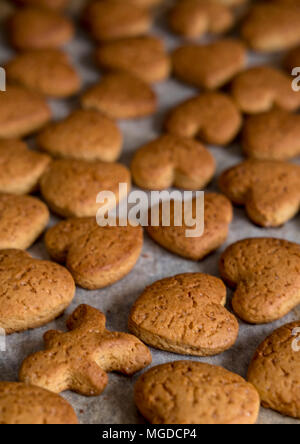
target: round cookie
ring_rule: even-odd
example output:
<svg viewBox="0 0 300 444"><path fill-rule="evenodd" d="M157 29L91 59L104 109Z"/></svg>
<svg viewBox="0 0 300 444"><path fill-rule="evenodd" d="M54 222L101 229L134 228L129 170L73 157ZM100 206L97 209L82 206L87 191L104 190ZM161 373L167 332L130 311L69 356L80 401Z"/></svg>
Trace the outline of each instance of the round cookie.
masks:
<svg viewBox="0 0 300 444"><path fill-rule="evenodd" d="M123 139L122 134L115 122L98 112L93 110L76 110L65 119L59 122L53 123L48 126L38 135L37 142L40 148L55 157L93 161L113 162L117 160L121 153Z"/></svg>
<svg viewBox="0 0 300 444"><path fill-rule="evenodd" d="M177 361L153 367L139 378L135 386L135 402L142 415L152 424L254 424L258 417L260 403L259 396L255 388L238 375L230 372L223 368L203 363L190 361Z"/></svg>
<svg viewBox="0 0 300 444"><path fill-rule="evenodd" d="M242 124L242 117L235 104L229 96L225 94L217 92L208 92L187 100L176 106L168 115L165 125L166 130L170 133L181 137L196 138L200 139L202 142L214 145L226 145L232 142L237 135Z"/></svg>
<svg viewBox="0 0 300 444"><path fill-rule="evenodd" d="M13 47L19 50L43 49L58 48L71 40L74 34L74 28L72 23L66 18L52 10L41 8L28 7L17 11L14 14L9 20L8 25L9 39Z"/></svg>
<svg viewBox="0 0 300 444"><path fill-rule="evenodd" d="M114 119L128 119L145 117L154 114L157 108L157 99L155 93L147 83L136 77L124 72L118 72L105 75L98 84L92 87L82 95L81 102L83 108L96 110Z"/></svg>
<svg viewBox="0 0 300 444"><path fill-rule="evenodd" d="M224 306L226 302L226 288L222 281L212 276L199 273L187 273L159 281L146 288L132 308L129 319L129 330L147 344L158 349L180 354L198 356L211 356L219 354L232 347L237 339L239 328L238 321Z"/></svg>
<svg viewBox="0 0 300 444"><path fill-rule="evenodd" d="M269 408L289 416L300 419L300 400L298 395L300 383L300 361L299 344L300 320L286 325L285 325L274 331L258 348L248 370L248 379L257 389L261 398L262 404L265 408Z"/></svg>
<svg viewBox="0 0 300 444"><path fill-rule="evenodd" d="M2 250L0 253L0 261L1 265L0 274L0 327L5 330L6 334L9 334L43 326L57 317L70 305L75 293L75 285L72 276L65 268L52 262L34 259L26 252L19 250Z"/></svg>
<svg viewBox="0 0 300 444"><path fill-rule="evenodd" d="M170 59L164 47L162 40L153 36L143 36L141 37L129 38L106 43L100 46L96 52L96 60L100 68L110 71L119 70L127 72L149 83L153 83L165 80L169 75L171 67Z"/></svg>
<svg viewBox="0 0 300 444"><path fill-rule="evenodd" d="M70 0L12 0L17 4L23 6L28 6L43 7L55 10L60 10L66 8L70 2Z"/></svg>
<svg viewBox="0 0 300 444"><path fill-rule="evenodd" d="M216 166L214 158L206 148L198 142L188 139L172 135L164 135L159 138L141 147L135 154L131 166L131 170L134 182L140 187L151 190L162 190L174 186L190 190L196 190L203 189L211 180L215 172Z"/></svg>
<svg viewBox="0 0 300 444"><path fill-rule="evenodd" d="M28 149L25 143L21 141L12 139L10 140L0 140L0 193L19 194L27 194L35 191L38 187L38 183L40 178L47 168L50 161L50 157Z"/></svg>
<svg viewBox="0 0 300 444"><path fill-rule="evenodd" d="M13 382L0 382L0 423L8 425L30 425L35 424L40 425L49 424L53 425L74 424L78 424L78 420L74 411L70 404L62 397L47 390L35 386L31 386L26 384Z"/></svg>
<svg viewBox="0 0 300 444"><path fill-rule="evenodd" d="M67 55L61 51L56 49L41 49L43 50L27 51L18 55L5 66L8 82L18 84L50 97L59 98L69 97L75 94L80 90L81 84L81 80L78 74L71 64Z"/></svg>
<svg viewBox="0 0 300 444"><path fill-rule="evenodd" d="M97 196L102 191L110 191L114 193L117 201L120 201L127 196L119 195L119 183L125 183L130 190L130 174L126 167L120 164L96 162L92 163L84 161L61 159L53 162L42 177L40 182L41 192L49 207L56 213L63 217L87 217L95 216L101 205L97 201Z"/></svg>

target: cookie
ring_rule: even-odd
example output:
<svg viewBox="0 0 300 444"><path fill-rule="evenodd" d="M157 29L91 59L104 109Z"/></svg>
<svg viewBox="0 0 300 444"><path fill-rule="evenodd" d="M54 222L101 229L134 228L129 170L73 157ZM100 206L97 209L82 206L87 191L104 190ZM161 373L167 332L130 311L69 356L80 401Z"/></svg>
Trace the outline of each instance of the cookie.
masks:
<svg viewBox="0 0 300 444"><path fill-rule="evenodd" d="M258 66L260 67L249 68L238 75L232 82L231 91L232 96L237 105L242 112L250 114L262 113L271 109L275 106L291 111L298 109L300 105L300 93L293 91L292 86L292 78L287 75L283 72L275 68L268 66Z"/></svg>
<svg viewBox="0 0 300 444"><path fill-rule="evenodd" d="M35 7L29 7L23 9L17 10L9 20L8 25L9 40L13 47L19 50L28 50L57 48L63 45L73 38L74 32L73 24L66 18L62 16L53 10Z"/></svg>
<svg viewBox="0 0 300 444"><path fill-rule="evenodd" d="M62 159L53 162L41 179L40 184L41 192L48 205L54 212L63 217L94 217L102 205L96 202L98 194L102 191L110 191L114 193L118 202L127 196L119 195L119 183L125 183L130 190L130 174L126 167L120 164L97 162L91 163L86 161Z"/></svg>
<svg viewBox="0 0 300 444"><path fill-rule="evenodd" d="M264 407L272 409L285 415L300 419L300 400L298 394L300 383L300 355L297 343L297 335L299 338L300 324L300 320L286 325L285 325L273 332L258 348L248 370L248 380L255 386L259 393Z"/></svg>
<svg viewBox="0 0 300 444"><path fill-rule="evenodd" d="M212 193L205 193L204 212L204 234L198 237L186 237L186 229L193 230L193 227L188 227L183 221L182 226L176 226L174 214L174 202L171 200L171 223L169 227L162 224L162 207L160 204L159 213L160 217L159 226L150 226L145 229L153 240L166 249L182 257L198 261L219 248L227 239L230 224L233 216L232 207L228 199L223 195ZM196 210L196 200L193 200L193 215Z"/></svg>
<svg viewBox="0 0 300 444"><path fill-rule="evenodd" d="M217 92L208 92L187 100L178 105L170 112L166 120L165 127L168 132L181 137L196 138L200 139L202 142L214 145L226 145L232 142L239 132L242 122L241 116L235 104L229 96L225 94Z"/></svg>
<svg viewBox="0 0 300 444"><path fill-rule="evenodd" d="M0 94L0 139L24 137L31 134L43 127L51 118L51 112L50 108L42 96L37 93L28 90L22 87L18 86L7 85L6 91Z"/></svg>
<svg viewBox="0 0 300 444"><path fill-rule="evenodd" d="M292 70L295 68L300 66L300 48L299 46L295 48L294 48L287 53L284 58L283 63L285 69L290 73L292 73Z"/></svg>
<svg viewBox="0 0 300 444"><path fill-rule="evenodd" d="M240 241L229 247L223 254L220 261L220 272L223 279L232 287L236 289L232 302L233 309L238 316L245 321L252 324L260 324L272 322L283 317L300 303L300 280L299 276L300 256L300 245L282 240L271 238L254 238Z"/></svg>
<svg viewBox="0 0 300 444"><path fill-rule="evenodd" d="M100 311L88 305L80 305L67 320L68 333L57 331L49 331L44 335L45 349L26 358L21 367L19 374L20 381L47 389L53 392L59 393L69 389L82 395L91 396L96 396L102 393L108 382L108 372L116 371L128 375L132 375L150 364L152 359L149 349L134 336L123 333L111 332L105 329L106 320L105 315Z"/></svg>
<svg viewBox="0 0 300 444"><path fill-rule="evenodd" d="M13 0L17 5L24 6L28 6L43 7L55 10L60 10L66 8L70 2L70 0Z"/></svg>
<svg viewBox="0 0 300 444"><path fill-rule="evenodd" d="M196 190L203 189L210 181L215 173L216 165L214 158L206 148L198 142L188 139L172 135L164 135L159 138L141 147L135 154L132 162L131 169L134 182L141 188L152 190L162 190L173 186L190 190Z"/></svg>
<svg viewBox="0 0 300 444"><path fill-rule="evenodd" d="M75 294L75 287L73 279L71 275L65 268L52 262L34 259L26 252L19 250L2 250L0 253L0 280L1 284L0 299L0 327L5 330L6 334L9 334L43 326L57 317L70 305Z"/></svg>
<svg viewBox="0 0 300 444"><path fill-rule="evenodd" d="M169 24L172 31L187 38L197 38L202 36L207 33L217 34L224 33L232 27L234 23L234 15L230 8L219 2L212 0L179 0L171 10L169 17Z"/></svg>
<svg viewBox="0 0 300 444"><path fill-rule="evenodd" d="M230 372L223 368L203 363L190 361L177 361L153 367L139 378L135 386L135 402L142 415L152 424L254 424L258 418L260 403L259 397L255 388L238 375Z"/></svg>
<svg viewBox="0 0 300 444"><path fill-rule="evenodd" d="M52 259L58 262L65 263L77 284L82 287L91 290L102 288L112 284L118 281L128 274L134 267L140 255L143 244L143 231L141 227L121 226L113 227L109 226L103 227L98 226L95 217L90 218L82 218L70 219L61 222L49 230L46 235L45 240L46 248Z"/></svg>
<svg viewBox="0 0 300 444"><path fill-rule="evenodd" d="M246 63L246 51L243 45L240 41L232 39L222 39L215 42L207 44L190 44L180 47L174 51L172 57L174 74L179 80L196 87L211 90L219 88L227 83L238 73L243 69Z"/></svg>
<svg viewBox="0 0 300 444"><path fill-rule="evenodd" d="M157 101L156 94L147 83L136 77L124 72L117 72L108 74L102 78L102 80L83 94L81 101L83 108L96 110L114 119L128 119L139 118L149 116L155 113L157 108Z"/></svg>
<svg viewBox="0 0 300 444"><path fill-rule="evenodd" d="M160 82L168 78L171 68L170 59L166 51L162 40L153 36L143 36L139 37L129 38L106 43L100 46L96 52L96 61L100 68L109 71L115 70L128 72L130 74L134 75L144 81L150 83Z"/></svg>
<svg viewBox="0 0 300 444"><path fill-rule="evenodd" d="M37 425L49 424L53 425L57 424L61 425L66 424L78 424L78 420L74 411L70 404L64 399L58 395L43 389L21 383L11 382L0 382L0 423L8 425L26 425L39 424Z"/></svg>
<svg viewBox="0 0 300 444"><path fill-rule="evenodd" d="M106 41L131 37L134 37L147 34L151 27L152 23L152 17L148 10L130 1L118 0L105 0L99 1L98 0L90 2L84 12L84 21L92 37L97 41Z"/></svg>
<svg viewBox="0 0 300 444"><path fill-rule="evenodd" d="M286 160L300 155L300 116L278 108L276 108L261 114L250 116L245 122L242 141L245 154L249 157L258 159L273 160Z"/></svg>
<svg viewBox="0 0 300 444"><path fill-rule="evenodd" d="M71 64L67 55L59 50L55 49L44 49L24 52L13 59L5 66L8 82L18 84L44 95L56 98L63 98L71 96L75 94L80 90L81 84L81 80L78 74Z"/></svg>
<svg viewBox="0 0 300 444"><path fill-rule="evenodd" d="M212 356L223 352L233 346L238 336L239 326L236 319L224 306L226 302L226 289L222 281L212 276L199 273L187 273L162 280L154 283L145 290L135 303L131 311L129 319L129 330L147 344L158 349L180 354L198 356Z"/></svg>
<svg viewBox="0 0 300 444"><path fill-rule="evenodd" d="M136 5L141 7L145 7L147 8L156 6L164 2L164 0L131 0L131 4L132 3Z"/></svg>
<svg viewBox="0 0 300 444"><path fill-rule="evenodd" d="M65 119L61 121L50 124L40 133L37 139L38 146L43 150L55 157L93 161L113 162L117 160L121 153L123 139L122 134L115 122L96 111L92 110L76 110Z"/></svg>
<svg viewBox="0 0 300 444"><path fill-rule="evenodd" d="M50 161L50 157L28 149L25 143L18 140L0 140L0 193L17 194L27 194L35 191L38 187L38 183L40 178L48 166Z"/></svg>
<svg viewBox="0 0 300 444"><path fill-rule="evenodd" d="M295 216L298 212L300 208L300 194L299 190L300 180L300 166L281 161L278 161L250 159L226 171L221 175L219 184L222 191L233 203L245 206L248 215L251 220L258 225L264 227L277 227L282 225Z"/></svg>

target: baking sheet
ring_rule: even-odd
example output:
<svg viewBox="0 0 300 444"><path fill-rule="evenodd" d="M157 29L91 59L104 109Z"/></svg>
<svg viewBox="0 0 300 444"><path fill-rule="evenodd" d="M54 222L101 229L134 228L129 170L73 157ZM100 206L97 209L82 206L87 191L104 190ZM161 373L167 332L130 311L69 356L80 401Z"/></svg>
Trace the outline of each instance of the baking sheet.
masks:
<svg viewBox="0 0 300 444"><path fill-rule="evenodd" d="M62 317L42 328L7 337L7 351L0 353L0 379L10 381L17 380L18 370L24 358L30 354L43 348L42 336L48 329L58 329L65 330L65 321L69 314L81 303L86 303L98 308L106 314L108 328L117 331L127 331L127 321L131 306L146 286L162 278L185 272L203 272L218 276L218 262L221 252L230 244L246 237L274 236L293 241L299 241L300 216L294 219L281 228L275 229L262 229L255 226L248 220L243 209L235 209L234 219L227 242L220 250L199 263L183 259L169 253L157 245L146 236L142 254L135 268L130 275L107 289L96 291L86 291L78 287L75 300ZM115 374L110 374L109 383L101 397L87 398L69 392L62 394L74 407L82 424L137 424L145 422L137 411L133 401L133 389L137 376L130 378ZM212 358L191 358L152 349L153 361L152 365L183 359L191 359L222 366L245 377L249 363L257 347L268 334L283 324L300 319L300 306L283 319L272 324L260 326L253 326L240 323L240 334L237 342L231 350ZM125 137L124 150L121 161L128 166L133 154L138 147L156 137L160 134L165 114L169 109L183 100L198 92L172 79L156 86L160 104L158 114L151 118L119 123ZM93 64L93 46L83 31L78 30L76 37L66 48L84 79L84 88L98 80L100 74ZM209 147L218 162L217 176L225 169L243 160L239 144L226 148ZM262 408L259 418L259 424L300 424L300 421L294 420ZM68 100L50 102L56 119L62 118L78 105L78 97ZM163 36L169 49L176 47L181 40L165 32L163 20L159 18L153 32ZM0 66L13 55L2 34L0 42ZM49 259L41 239L30 251L33 256L42 259ZM268 60L265 57L250 56L250 63L260 63ZM6 12L5 2L0 2L0 16ZM207 189L218 191L216 179ZM74 0L73 8L77 9L82 0ZM233 293L228 291L228 308ZM53 217L50 224L54 224L58 219ZM275 55L274 62L279 58ZM33 147L35 142L30 141Z"/></svg>

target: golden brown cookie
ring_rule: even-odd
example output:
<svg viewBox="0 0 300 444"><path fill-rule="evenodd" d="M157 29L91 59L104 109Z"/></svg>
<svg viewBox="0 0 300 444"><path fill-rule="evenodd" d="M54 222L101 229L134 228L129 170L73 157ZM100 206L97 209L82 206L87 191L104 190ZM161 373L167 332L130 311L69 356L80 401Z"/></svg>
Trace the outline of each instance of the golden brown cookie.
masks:
<svg viewBox="0 0 300 444"><path fill-rule="evenodd" d="M222 39L213 43L200 45L194 44L185 45L175 50L172 56L174 74L177 78L186 83L200 88L211 89L216 89L221 87L227 83L239 72L243 69L246 63L246 51L243 45L240 41L232 39Z"/></svg>
<svg viewBox="0 0 300 444"><path fill-rule="evenodd" d="M56 157L93 161L113 162L117 160L121 153L123 139L122 134L115 122L98 112L93 110L76 110L65 119L59 122L53 123L46 127L39 135L37 139L38 146L43 150Z"/></svg>
<svg viewBox="0 0 300 444"><path fill-rule="evenodd" d="M153 367L139 378L135 386L135 402L142 415L152 424L254 424L258 417L260 403L259 396L255 388L238 375L230 372L223 368L203 363L190 361L177 361Z"/></svg>
<svg viewBox="0 0 300 444"><path fill-rule="evenodd" d="M37 424L41 425L46 424L57 425L70 424L78 424L78 420L72 406L64 399L58 395L43 389L21 383L11 382L0 382L0 424L13 425L28 425Z"/></svg>
<svg viewBox="0 0 300 444"><path fill-rule="evenodd" d="M245 206L248 215L251 220L258 225L265 227L274 227L281 226L296 215L300 208L300 166L281 161L263 160L250 159L226 171L221 175L219 183L223 193L227 195L233 203Z"/></svg>
<svg viewBox="0 0 300 444"><path fill-rule="evenodd" d="M166 0L131 0L132 3L136 5L141 7L145 7L147 8L156 6L164 2Z"/></svg>
<svg viewBox="0 0 300 444"><path fill-rule="evenodd" d="M175 222L174 211L175 206L173 200L171 203L171 223L169 227L162 224L162 207L160 204L159 213L160 217L159 226L150 226L145 229L152 239L168 250L180 256L197 261L202 259L206 256L220 247L227 239L230 224L233 216L232 211L232 207L228 199L224 196L220 194L210 193L205 193L204 212L204 234L198 237L186 237L186 230L192 230L196 227L188 227L183 220L182 226L176 226ZM195 218L196 206L196 200L193 200L193 215ZM202 215L197 216L202 218Z"/></svg>
<svg viewBox="0 0 300 444"><path fill-rule="evenodd" d="M81 84L81 80L78 74L71 64L67 55L61 51L56 49L44 49L24 52L18 55L5 66L7 77L9 82L21 85L27 88L42 94L56 98L62 98L71 96L75 94L80 90Z"/></svg>
<svg viewBox="0 0 300 444"><path fill-rule="evenodd" d="M82 96L81 101L83 108L96 110L114 119L128 119L144 117L154 114L157 108L157 101L156 94L147 83L136 77L124 72L109 73L96 85L92 87Z"/></svg>
<svg viewBox="0 0 300 444"><path fill-rule="evenodd" d="M297 67L300 67L300 48L299 46L295 48L294 48L287 53L284 58L283 63L285 70L286 68L289 73L292 73L292 70Z"/></svg>
<svg viewBox="0 0 300 444"><path fill-rule="evenodd" d="M202 142L215 145L228 145L237 135L242 123L242 118L235 104L229 96L225 94L217 92L208 92L187 100L175 107L168 115L165 126L167 131L172 134L183 137L194 138L199 138Z"/></svg>
<svg viewBox="0 0 300 444"><path fill-rule="evenodd" d="M22 50L58 48L71 40L74 34L74 29L73 25L70 21L53 10L35 7L30 7L18 10L17 10L9 20L8 25L9 40L14 47L19 50Z"/></svg>
<svg viewBox="0 0 300 444"><path fill-rule="evenodd" d="M95 217L90 218L82 218L70 219L61 222L49 230L46 235L45 240L46 248L52 259L58 262L65 263L77 284L84 288L91 290L102 288L112 284L118 281L128 274L134 267L140 255L143 244L143 231L140 226L136 227L129 226L123 227L118 226L116 227L111 226L103 227L98 226Z"/></svg>
<svg viewBox="0 0 300 444"><path fill-rule="evenodd" d="M169 75L171 67L170 59L166 51L162 40L153 36L143 36L113 41L104 44L99 47L96 52L96 60L100 68L109 71L118 70L127 72L149 83L153 83L165 80Z"/></svg>
<svg viewBox="0 0 300 444"><path fill-rule="evenodd" d="M0 193L17 194L27 194L35 191L38 187L38 183L40 178L48 166L50 161L50 157L28 149L25 143L18 140L11 139L9 140L0 140Z"/></svg>
<svg viewBox="0 0 300 444"><path fill-rule="evenodd" d="M211 356L219 354L232 347L236 341L239 329L238 321L224 306L226 302L226 288L222 281L212 276L199 273L187 273L156 282L147 288L133 305L129 319L129 330L143 341L154 348L180 354L198 356Z"/></svg>
<svg viewBox="0 0 300 444"><path fill-rule="evenodd" d="M97 196L102 191L112 191L115 195L118 202L127 196L119 195L119 183L126 183L129 191L130 189L130 174L126 167L117 163L90 162L75 160L62 159L53 162L41 179L40 185L42 194L51 209L56 213L63 217L84 217L95 216L101 205L97 201Z"/></svg>
<svg viewBox="0 0 300 444"><path fill-rule="evenodd" d="M210 181L215 173L216 165L214 158L206 148L201 144L192 140L172 135L164 135L159 138L141 147L135 154L131 166L131 170L134 181L139 187L152 190L162 190L173 186L190 190L196 190L203 189Z"/></svg>
<svg viewBox="0 0 300 444"><path fill-rule="evenodd" d="M111 332L105 329L106 320L105 315L100 311L88 305L80 305L67 320L68 333L51 330L44 335L45 349L28 357L22 364L19 375L20 381L47 389L57 393L67 390L71 390L86 396L96 396L102 393L108 382L108 372L116 371L131 376L151 363L151 354L147 347L135 337L124 333Z"/></svg>
<svg viewBox="0 0 300 444"><path fill-rule="evenodd" d="M234 16L232 10L224 4L214 0L178 0L170 11L169 22L171 30L176 33L188 38L195 38L200 37L207 33L218 34L226 32L233 26L234 20Z"/></svg>
<svg viewBox="0 0 300 444"><path fill-rule="evenodd" d="M75 294L75 285L72 276L65 268L52 262L34 259L26 252L19 250L1 250L0 255L0 327L5 330L6 334L9 334L43 326L57 317L69 306Z"/></svg>
<svg viewBox="0 0 300 444"><path fill-rule="evenodd" d="M56 10L60 10L66 8L70 2L70 0L12 0L17 4L23 6L28 6L43 7Z"/></svg>
<svg viewBox="0 0 300 444"><path fill-rule="evenodd" d="M152 23L152 19L151 15L146 8L138 6L131 1L117 0L103 0L101 1L95 0L89 3L84 13L84 20L91 35L96 41L105 41L131 37L147 34L151 27Z"/></svg>
<svg viewBox="0 0 300 444"><path fill-rule="evenodd" d="M283 317L300 303L300 276L299 272L300 262L300 245L282 240L271 238L254 238L240 241L229 247L223 254L220 261L220 272L222 277L231 287L236 288L232 303L235 313L243 320L252 324L260 324L272 322Z"/></svg>
<svg viewBox="0 0 300 444"><path fill-rule="evenodd" d="M248 380L255 386L259 393L261 398L262 404L265 408L269 408L289 416L300 419L300 401L299 397L300 375L300 354L299 350L300 320L286 325L285 325L273 332L258 348L248 370Z"/></svg>
<svg viewBox="0 0 300 444"><path fill-rule="evenodd" d="M42 96L37 93L28 90L20 86L14 86L8 85L5 92L1 92L0 97L0 138L4 139L9 138L15 138L26 136L42 128L51 118L51 112L50 108Z"/></svg>
<svg viewBox="0 0 300 444"><path fill-rule="evenodd" d="M260 113L269 110L275 106L291 111L298 109L300 105L300 93L292 90L292 78L287 75L283 72L275 68L268 66L258 66L260 67L249 68L236 76L232 83L231 92L233 98L240 110L245 113L252 114Z"/></svg>

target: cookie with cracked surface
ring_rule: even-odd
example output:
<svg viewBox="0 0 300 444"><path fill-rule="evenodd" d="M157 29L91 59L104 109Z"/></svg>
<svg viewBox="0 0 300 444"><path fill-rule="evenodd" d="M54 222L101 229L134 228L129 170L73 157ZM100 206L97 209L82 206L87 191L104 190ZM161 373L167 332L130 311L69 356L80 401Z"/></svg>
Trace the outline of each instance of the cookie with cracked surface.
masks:
<svg viewBox="0 0 300 444"><path fill-rule="evenodd" d="M108 382L108 372L116 371L128 375L132 375L150 364L152 360L150 351L141 341L134 336L129 334L108 331L105 327L106 321L105 315L100 311L88 305L80 305L67 320L68 333L51 330L44 335L45 351L40 351L26 358L21 367L18 378L23 382L47 389L56 393L71 390L86 396L98 396L103 392Z"/></svg>
<svg viewBox="0 0 300 444"><path fill-rule="evenodd" d="M173 71L175 76L180 80L186 83L199 88L204 88L210 90L217 89L223 86L227 83L238 73L245 67L246 61L246 51L243 45L240 41L232 39L222 39L215 42L207 44L190 44L180 47L174 51L172 55Z"/></svg>
<svg viewBox="0 0 300 444"><path fill-rule="evenodd" d="M221 176L219 182L220 187L223 193L235 204L245 206L248 215L251 220L258 225L264 227L277 227L282 225L292 218L299 212L300 206L300 194L299 190L300 182L300 167L294 164L290 164L282 161L250 159L226 171Z"/></svg>
<svg viewBox="0 0 300 444"><path fill-rule="evenodd" d="M226 302L226 288L222 281L212 276L200 273L187 273L158 281L146 288L133 306L129 318L129 330L144 342L155 348L179 354L198 356L211 356L219 354L232 347L237 339L239 328L238 321L224 306Z"/></svg>
<svg viewBox="0 0 300 444"><path fill-rule="evenodd" d="M78 424L78 420L72 406L64 399L58 395L43 389L21 383L11 382L0 382L0 424L15 425L49 424L53 425L57 424L61 425L66 424Z"/></svg>
<svg viewBox="0 0 300 444"><path fill-rule="evenodd" d="M18 55L5 66L7 77L10 83L18 84L44 95L56 98L62 98L71 96L75 94L80 90L81 84L81 80L77 72L71 64L67 55L58 49L43 49L41 50L27 51Z"/></svg>
<svg viewBox="0 0 300 444"><path fill-rule="evenodd" d="M201 144L193 140L171 135L164 135L159 138L141 147L135 154L131 166L131 170L134 182L141 188L152 190L162 190L174 186L185 189L191 190L196 190L203 189L210 181L215 173L216 165L214 158L206 148Z"/></svg>
<svg viewBox="0 0 300 444"><path fill-rule="evenodd" d="M258 418L260 403L259 396L254 386L238 375L230 372L223 368L203 363L190 361L177 361L153 367L139 378L135 386L135 402L142 415L152 424L254 424Z"/></svg>
<svg viewBox="0 0 300 444"><path fill-rule="evenodd" d="M285 325L276 330L261 344L257 350L248 370L248 379L257 389L261 398L262 404L265 408L269 408L288 416L300 419L300 400L298 395L300 383L300 354L298 349L299 345L300 320L286 325Z"/></svg>
<svg viewBox="0 0 300 444"><path fill-rule="evenodd" d="M167 53L162 40L154 36L143 36L118 40L102 44L96 51L96 60L99 67L107 71L111 71L118 70L127 72L139 78L148 83L153 83L162 81L168 78L170 73L171 67L170 57Z"/></svg>
<svg viewBox="0 0 300 444"><path fill-rule="evenodd" d="M17 4L23 6L28 6L43 7L55 10L61 10L66 8L70 2L70 0L12 0Z"/></svg>
<svg viewBox="0 0 300 444"><path fill-rule="evenodd" d="M158 226L150 226L145 229L153 240L166 249L180 256L197 261L202 259L217 249L226 241L233 215L232 207L230 201L224 196L220 194L210 193L205 193L204 202L204 233L195 237L186 237L186 230L195 231L200 226L187 226L186 222L182 221L181 226L176 226L178 222L175 217L175 206L174 201L171 201L170 226L164 226L163 221L163 208L160 204L158 213L159 217ZM194 199L191 206L192 208L191 214L195 217L197 210L197 200ZM198 214L197 217L198 223L202 216ZM149 213L152 215L153 208ZM198 233L193 232L192 236ZM183 213L188 213L187 209ZM202 211L201 206L198 210Z"/></svg>
<svg viewBox="0 0 300 444"><path fill-rule="evenodd" d="M56 213L63 217L90 217L95 216L97 212L101 207L103 203L97 203L97 196L102 191L110 191L114 193L117 203L127 196L119 194L119 183L126 183L129 192L131 184L130 173L126 167L117 163L90 162L68 159L62 159L52 162L48 169L42 177L40 183L41 193L51 209Z"/></svg>
<svg viewBox="0 0 300 444"><path fill-rule="evenodd" d="M236 289L232 303L235 313L243 320L252 324L260 324L272 322L281 318L287 314L300 303L300 245L279 239L269 238L254 238L240 241L229 247L223 254L220 261L220 272L223 279L227 282L229 286Z"/></svg>
<svg viewBox="0 0 300 444"><path fill-rule="evenodd" d="M114 162L118 159L121 153L123 139L122 134L115 122L109 118L94 110L76 110L63 120L49 125L38 135L37 142L39 147L44 151L55 157L92 161Z"/></svg>
<svg viewBox="0 0 300 444"><path fill-rule="evenodd" d="M242 123L242 119L241 115L232 99L228 95L217 92L208 92L187 100L178 105L169 113L165 125L166 130L170 133L181 137L196 138L200 139L202 142L215 145L226 145L233 141L238 133Z"/></svg>
<svg viewBox="0 0 300 444"><path fill-rule="evenodd" d="M34 259L26 252L19 250L2 250L0 253L0 281L1 285L0 298L0 327L4 329L7 334L23 331L45 325L63 313L63 312L70 304L75 294L75 286L74 281L71 275L66 269L59 265L52 262Z"/></svg>

